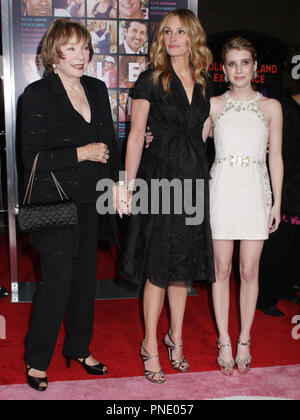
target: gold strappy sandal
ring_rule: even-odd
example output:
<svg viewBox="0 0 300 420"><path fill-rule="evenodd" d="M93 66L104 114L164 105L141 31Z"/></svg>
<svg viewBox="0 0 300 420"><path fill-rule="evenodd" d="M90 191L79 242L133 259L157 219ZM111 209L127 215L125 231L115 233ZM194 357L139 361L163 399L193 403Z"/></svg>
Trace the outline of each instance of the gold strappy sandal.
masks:
<svg viewBox="0 0 300 420"><path fill-rule="evenodd" d="M217 360L217 362L220 368L220 371L226 376L230 376L233 374L234 370L234 361L233 359L228 362L225 362L222 358L221 360L220 355ZM218 346L219 352L222 347L231 347L231 340L229 343L223 344L222 344L219 339L218 344Z"/></svg>
<svg viewBox="0 0 300 420"><path fill-rule="evenodd" d="M146 379L153 383L158 384L162 384L166 382L166 379L164 373L162 369L158 372L150 371L145 368L144 373ZM159 359L159 355L153 355L151 356L147 351L144 346L144 342L143 342L141 347L140 354L144 363L144 367L146 362L152 359Z"/></svg>
<svg viewBox="0 0 300 420"><path fill-rule="evenodd" d="M250 354L249 355L246 359L242 359L236 358L235 361L238 371L240 374L244 374L248 373L250 369L250 365L252 361L252 358ZM238 340L238 345L245 346L249 346L250 349L251 339L244 343L240 341L240 337Z"/></svg>

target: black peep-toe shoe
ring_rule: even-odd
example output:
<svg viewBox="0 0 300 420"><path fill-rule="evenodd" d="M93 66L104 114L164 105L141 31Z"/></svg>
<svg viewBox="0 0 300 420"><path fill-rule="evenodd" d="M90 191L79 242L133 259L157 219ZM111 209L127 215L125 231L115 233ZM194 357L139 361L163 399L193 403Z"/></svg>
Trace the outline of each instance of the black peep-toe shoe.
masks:
<svg viewBox="0 0 300 420"><path fill-rule="evenodd" d="M107 368L102 363L98 363L98 364L94 366L90 366L86 364L86 359L83 359L83 361L81 361L76 358L72 358L68 356L65 356L67 367L68 368L70 368L71 363L71 359L72 360L80 364L88 374L93 375L103 375L107 374Z"/></svg>
<svg viewBox="0 0 300 420"><path fill-rule="evenodd" d="M38 391L42 392L46 390L48 386L48 384L47 377L41 378L34 377L30 375L29 376L29 372L32 368L29 366L28 368L27 366L26 372L27 382L29 386ZM46 386L41 385L44 383Z"/></svg>

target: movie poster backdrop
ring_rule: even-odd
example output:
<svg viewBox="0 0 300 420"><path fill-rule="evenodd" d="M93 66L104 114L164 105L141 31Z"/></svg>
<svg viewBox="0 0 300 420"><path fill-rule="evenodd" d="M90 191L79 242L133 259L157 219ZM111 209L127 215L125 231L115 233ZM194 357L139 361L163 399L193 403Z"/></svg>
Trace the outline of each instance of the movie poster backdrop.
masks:
<svg viewBox="0 0 300 420"><path fill-rule="evenodd" d="M128 135L130 124L130 97L129 93L140 73L147 67L149 51L157 26L164 14L175 8L188 8L189 0L160 1L154 0L48 0L41 2L34 0L13 0L16 5L13 9L14 35L14 50L16 99L20 96L26 85L42 77L44 70L40 54L42 38L53 20L58 17L67 17L79 20L90 31L95 54L87 69L86 74L104 81L108 89L116 135L121 145L124 138ZM267 36L247 31L243 32L229 32L217 34L208 37L208 43L213 52L214 60L210 68L211 75L215 85L215 94L222 94L228 87L224 81L224 75L222 70L221 49L227 39L234 35L239 34L253 41L258 51L259 62L257 76L255 82L256 88L265 95L273 97L278 97L280 89L280 76L283 65L285 53L284 45L279 41Z"/></svg>
<svg viewBox="0 0 300 420"><path fill-rule="evenodd" d="M26 85L43 77L44 69L40 53L43 36L55 18L62 17L77 19L90 31L95 54L87 69L86 74L99 79L105 83L108 89L115 131L120 144L129 132L130 120L130 98L129 93L140 73L147 67L149 50L158 23L167 12L175 8L188 8L188 0L159 1L155 0L48 0L40 3L35 0L14 0L16 5L13 9L14 35L14 49L16 100L22 93Z"/></svg>

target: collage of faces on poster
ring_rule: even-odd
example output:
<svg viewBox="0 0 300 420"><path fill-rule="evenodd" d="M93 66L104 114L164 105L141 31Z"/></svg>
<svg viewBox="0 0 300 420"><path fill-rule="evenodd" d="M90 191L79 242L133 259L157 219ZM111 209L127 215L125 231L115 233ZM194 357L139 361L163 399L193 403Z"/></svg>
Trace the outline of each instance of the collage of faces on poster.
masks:
<svg viewBox="0 0 300 420"><path fill-rule="evenodd" d="M188 0L167 1L145 0L20 0L20 35L22 60L24 79L24 86L42 77L44 70L39 52L42 38L54 18L62 17L77 19L90 31L94 51L94 55L85 74L102 80L106 84L109 94L113 119L118 137L121 139L125 137L129 130L130 112L130 103L129 92L141 72L146 69L150 45L159 21L169 10L179 7L187 7Z"/></svg>

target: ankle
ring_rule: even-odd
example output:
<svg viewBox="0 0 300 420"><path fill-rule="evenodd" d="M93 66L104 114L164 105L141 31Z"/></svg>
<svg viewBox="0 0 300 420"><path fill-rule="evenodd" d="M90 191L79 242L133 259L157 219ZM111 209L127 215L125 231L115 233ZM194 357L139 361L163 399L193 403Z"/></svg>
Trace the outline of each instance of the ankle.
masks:
<svg viewBox="0 0 300 420"><path fill-rule="evenodd" d="M182 330L178 330L170 328L169 332L166 335L166 337L170 340L168 341L172 340L176 345L181 345L183 341L182 338Z"/></svg>
<svg viewBox="0 0 300 420"><path fill-rule="evenodd" d="M243 334L241 333L238 339L238 345L239 343L250 344L251 338L250 334L248 333Z"/></svg>
<svg viewBox="0 0 300 420"><path fill-rule="evenodd" d="M39 378L43 378L48 375L47 374L46 371L44 371L38 370L28 365L26 366L28 375L34 377Z"/></svg>
<svg viewBox="0 0 300 420"><path fill-rule="evenodd" d="M143 347L151 354L155 352L156 354L158 351L158 343L156 337L155 339L147 337L146 336L143 342Z"/></svg>
<svg viewBox="0 0 300 420"><path fill-rule="evenodd" d="M231 339L229 335L227 334L220 334L218 340L219 343L224 345L229 344L231 345Z"/></svg>

